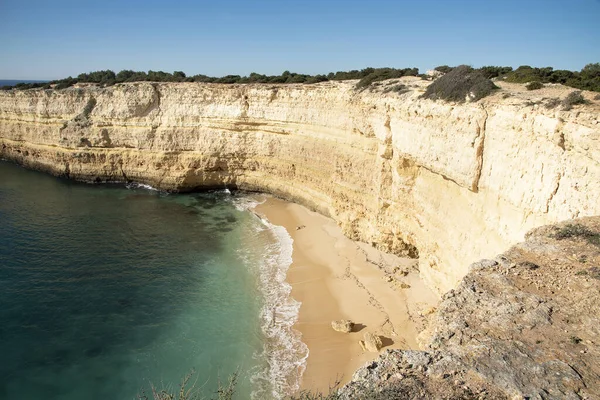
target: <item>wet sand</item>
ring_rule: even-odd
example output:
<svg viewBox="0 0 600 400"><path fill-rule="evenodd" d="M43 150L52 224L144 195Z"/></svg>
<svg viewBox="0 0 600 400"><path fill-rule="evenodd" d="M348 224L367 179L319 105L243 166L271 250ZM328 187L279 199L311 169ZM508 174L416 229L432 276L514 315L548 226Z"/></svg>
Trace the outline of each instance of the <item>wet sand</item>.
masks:
<svg viewBox="0 0 600 400"><path fill-rule="evenodd" d="M436 304L438 297L419 279L416 260L398 257L380 252L365 244L352 241L344 236L334 221L297 204L267 197L265 202L256 207L255 211L275 225L284 226L293 239L293 262L288 271L287 280L292 285L292 296L302 303L295 328L301 332L303 341L308 346L309 354L302 382L302 389L325 391L338 380L342 385L350 380L355 370L366 362L376 358L378 353L364 352L359 343L367 331L381 336L384 346L382 351L387 348L418 349L416 337L423 328L425 317L421 316L422 311ZM356 325L354 331L347 334L334 331L331 326L331 321L350 318Z"/></svg>

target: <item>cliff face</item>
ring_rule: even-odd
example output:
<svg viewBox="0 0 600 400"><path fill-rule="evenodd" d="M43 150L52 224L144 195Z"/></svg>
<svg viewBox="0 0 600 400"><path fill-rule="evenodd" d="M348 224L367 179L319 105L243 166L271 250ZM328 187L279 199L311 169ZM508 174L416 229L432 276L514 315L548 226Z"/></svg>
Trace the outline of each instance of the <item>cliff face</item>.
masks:
<svg viewBox="0 0 600 400"><path fill-rule="evenodd" d="M402 79L412 89L405 94L383 93L384 84L372 91L356 92L352 82L330 82L314 85L234 85L133 83L102 89L95 87L54 91L0 92L0 156L28 167L76 179L95 182L132 180L168 190L228 187L269 192L306 205L334 218L349 237L371 243L384 251L419 256L422 276L440 293L454 287L467 272L466 265L485 256L498 253L518 241L533 227L566 219L600 214L600 131L598 105L583 106L568 112L552 110L528 103L521 92L504 99L507 89L479 102L457 105L418 99L426 83L414 78Z"/></svg>

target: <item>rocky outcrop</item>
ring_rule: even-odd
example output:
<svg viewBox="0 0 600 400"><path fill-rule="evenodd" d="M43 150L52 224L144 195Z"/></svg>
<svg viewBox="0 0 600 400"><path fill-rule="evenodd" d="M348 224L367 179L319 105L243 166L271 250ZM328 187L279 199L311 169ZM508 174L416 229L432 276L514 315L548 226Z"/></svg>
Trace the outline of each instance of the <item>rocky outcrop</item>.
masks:
<svg viewBox="0 0 600 400"><path fill-rule="evenodd" d="M131 83L103 89L94 87L59 90L3 91L0 95L0 157L36 169L89 182L136 181L167 190L190 190L227 187L268 192L309 206L335 219L349 237L372 244L385 251L420 257L420 274L441 293L453 288L467 272L466 265L490 254L496 254L520 240L533 227L570 218L600 214L600 139L597 104L579 106L570 111L549 110L530 101L535 94L525 94L506 89L479 102L459 105L419 99L426 83L416 78L402 78L411 90L405 93L383 92L393 81L363 92L354 90L354 82L329 82L312 85L228 85L181 83Z"/></svg>
<svg viewBox="0 0 600 400"><path fill-rule="evenodd" d="M539 228L527 234L527 240L494 259L474 263L457 288L445 294L439 308L430 320L429 329L422 334L424 352L390 350L356 372L351 382L341 390L345 398L402 399L425 398L468 399L600 399L600 217L591 217Z"/></svg>

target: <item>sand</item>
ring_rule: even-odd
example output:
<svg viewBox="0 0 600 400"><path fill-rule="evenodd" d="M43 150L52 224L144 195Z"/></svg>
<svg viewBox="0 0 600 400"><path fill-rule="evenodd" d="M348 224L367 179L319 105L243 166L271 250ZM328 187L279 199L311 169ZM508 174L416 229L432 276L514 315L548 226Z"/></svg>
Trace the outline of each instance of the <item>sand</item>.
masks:
<svg viewBox="0 0 600 400"><path fill-rule="evenodd" d="M273 224L285 227L293 239L293 262L288 271L287 279L292 287L292 297L302 303L296 328L300 333L309 350L306 368L302 380L302 389L325 391L337 382L344 384L350 380L355 370L366 362L377 358L377 353L363 351L359 343L367 331L381 336L384 346L382 351L387 348L418 349L417 336L424 326L426 317L420 314L436 304L439 298L419 279L416 260L398 257L380 252L365 244L347 239L333 220L299 205L267 196L265 201L254 210ZM334 331L331 326L331 321L340 319L349 319L356 323L354 331L347 334Z"/></svg>

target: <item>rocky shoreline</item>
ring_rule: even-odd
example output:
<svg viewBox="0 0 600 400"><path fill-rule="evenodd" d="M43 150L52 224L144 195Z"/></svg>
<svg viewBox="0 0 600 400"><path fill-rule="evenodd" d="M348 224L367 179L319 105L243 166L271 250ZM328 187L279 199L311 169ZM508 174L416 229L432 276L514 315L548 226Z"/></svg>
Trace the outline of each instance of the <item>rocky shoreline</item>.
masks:
<svg viewBox="0 0 600 400"><path fill-rule="evenodd" d="M351 382L339 391L345 399L359 398L363 393L371 393L374 398L412 399L416 398L461 399L595 399L600 397L600 217L591 217L538 228L528 234L527 239L494 259L474 263L457 288L444 295L437 312L432 315L428 329L422 335L423 351L389 350L357 371Z"/></svg>

